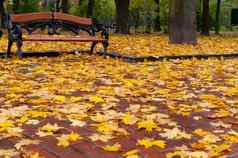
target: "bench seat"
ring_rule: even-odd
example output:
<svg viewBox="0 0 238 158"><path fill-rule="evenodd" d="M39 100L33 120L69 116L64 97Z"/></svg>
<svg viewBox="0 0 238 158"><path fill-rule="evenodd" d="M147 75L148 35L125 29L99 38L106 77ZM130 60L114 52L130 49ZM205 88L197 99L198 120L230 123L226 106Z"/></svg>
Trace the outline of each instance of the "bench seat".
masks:
<svg viewBox="0 0 238 158"><path fill-rule="evenodd" d="M31 36L23 37L23 41L45 41L45 42L49 41L50 43L50 41L54 42L52 41L59 42L86 42L101 43L105 41L105 39L95 37L91 36L74 36L76 37L68 36L70 37L64 36L66 37L62 36L58 37L56 36L40 35L33 35L35 36Z"/></svg>

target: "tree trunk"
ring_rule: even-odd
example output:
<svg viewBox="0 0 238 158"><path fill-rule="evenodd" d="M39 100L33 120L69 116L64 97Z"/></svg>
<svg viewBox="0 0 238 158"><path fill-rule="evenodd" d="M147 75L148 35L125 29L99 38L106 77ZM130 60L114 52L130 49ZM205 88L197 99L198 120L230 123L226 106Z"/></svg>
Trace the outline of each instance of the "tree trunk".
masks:
<svg viewBox="0 0 238 158"><path fill-rule="evenodd" d="M4 26L4 15L5 11L4 6L4 0L0 0L0 28L3 28Z"/></svg>
<svg viewBox="0 0 238 158"><path fill-rule="evenodd" d="M199 0L197 4L197 20L196 18L197 22L197 31L200 32L201 30L202 25L201 21L202 9L202 0Z"/></svg>
<svg viewBox="0 0 238 158"><path fill-rule="evenodd" d="M17 13L17 10L20 6L20 0L13 0L13 9L12 7L13 13Z"/></svg>
<svg viewBox="0 0 238 158"><path fill-rule="evenodd" d="M60 4L61 0L56 0L55 4L56 2L54 11L59 12L60 12L61 7Z"/></svg>
<svg viewBox="0 0 238 158"><path fill-rule="evenodd" d="M129 0L115 0L116 8L116 14L117 12L116 19L117 28L116 31L118 33L125 34L129 34L129 23L128 25L129 17Z"/></svg>
<svg viewBox="0 0 238 158"><path fill-rule="evenodd" d="M69 1L67 0L62 0L62 12L64 13L68 13L69 7Z"/></svg>
<svg viewBox="0 0 238 158"><path fill-rule="evenodd" d="M94 2L96 1L92 0L88 0L88 4L87 17L88 17L92 18L93 16Z"/></svg>
<svg viewBox="0 0 238 158"><path fill-rule="evenodd" d="M155 31L161 31L160 15L160 0L154 0L157 5L156 13L155 24L155 28L154 26Z"/></svg>
<svg viewBox="0 0 238 158"><path fill-rule="evenodd" d="M202 30L201 34L204 35L209 36L209 14L210 16L209 11L209 0L203 0L203 9L202 24Z"/></svg>
<svg viewBox="0 0 238 158"><path fill-rule="evenodd" d="M216 16L216 20L215 33L218 34L219 34L220 28L220 16L221 4L221 0L217 0Z"/></svg>
<svg viewBox="0 0 238 158"><path fill-rule="evenodd" d="M196 33L196 1L198 0L170 0L170 4L169 19L169 38L171 43L180 44L197 44Z"/></svg>
<svg viewBox="0 0 238 158"><path fill-rule="evenodd" d="M79 0L78 3L78 5L81 5L82 4L82 0Z"/></svg>

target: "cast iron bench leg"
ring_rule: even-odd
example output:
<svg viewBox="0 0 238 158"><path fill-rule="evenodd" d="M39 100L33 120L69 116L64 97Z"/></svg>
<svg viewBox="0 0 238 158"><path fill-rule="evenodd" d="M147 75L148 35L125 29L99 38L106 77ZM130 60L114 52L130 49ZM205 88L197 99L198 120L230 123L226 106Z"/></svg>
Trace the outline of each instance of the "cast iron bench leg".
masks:
<svg viewBox="0 0 238 158"><path fill-rule="evenodd" d="M106 54L107 53L109 44L108 41L104 41L103 44L103 49L104 47L103 53Z"/></svg>
<svg viewBox="0 0 238 158"><path fill-rule="evenodd" d="M6 58L10 57L11 52L11 48L14 42L12 40L8 40L8 46L6 56L5 55Z"/></svg>
<svg viewBox="0 0 238 158"><path fill-rule="evenodd" d="M90 53L93 54L94 49L97 44L98 43L93 42L90 50Z"/></svg>
<svg viewBox="0 0 238 158"><path fill-rule="evenodd" d="M22 40L17 40L16 44L17 46L17 54L21 59L23 56L22 48L23 42Z"/></svg>

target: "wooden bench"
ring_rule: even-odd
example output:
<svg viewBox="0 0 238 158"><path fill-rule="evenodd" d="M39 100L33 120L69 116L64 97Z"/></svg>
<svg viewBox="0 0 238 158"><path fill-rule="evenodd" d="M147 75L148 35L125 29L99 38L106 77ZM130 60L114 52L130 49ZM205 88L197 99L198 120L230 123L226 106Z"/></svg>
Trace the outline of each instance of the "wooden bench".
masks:
<svg viewBox="0 0 238 158"><path fill-rule="evenodd" d="M24 41L28 41L35 42L33 41L52 42L90 42L92 43L91 47L90 52L93 53L95 46L100 43L102 44L104 49L103 52L107 52L107 49L109 45L109 34L106 29L101 25L94 24L92 19L80 17L62 13L54 12L41 12L39 13L29 13L9 15L7 17L8 39L8 46L6 56L8 58L11 54L11 49L13 44L16 43L17 47L17 55L21 57L22 53L22 47ZM63 29L65 31L69 31L75 34L77 36L62 36L64 37L50 36L53 35L59 35L60 33L59 29ZM48 35L36 34L31 34L39 29L48 29ZM23 28L29 34L26 38L23 34L24 33ZM86 35L82 36L79 34L83 31L86 32ZM98 37L96 36L97 32L100 32L102 36Z"/></svg>

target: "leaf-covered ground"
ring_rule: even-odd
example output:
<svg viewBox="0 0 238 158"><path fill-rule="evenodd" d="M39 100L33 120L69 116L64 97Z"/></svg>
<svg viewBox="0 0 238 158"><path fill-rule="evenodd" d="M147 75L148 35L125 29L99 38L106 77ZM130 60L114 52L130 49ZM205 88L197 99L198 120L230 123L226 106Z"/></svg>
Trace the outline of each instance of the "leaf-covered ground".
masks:
<svg viewBox="0 0 238 158"><path fill-rule="evenodd" d="M134 35L124 36L114 35L110 36L110 45L109 50L118 52L123 55L144 56L158 56L181 55L186 55L209 54L221 54L236 53L238 50L238 38L228 34L222 36L200 37L198 39L198 45L194 46L188 45L181 46L170 44L169 45L168 36L162 35L147 34L145 35ZM37 51L41 50L45 51L52 50L68 50L82 48L90 48L90 44L70 43L56 43L48 42L50 43L40 42L36 42L32 43L28 43L24 45L24 50L29 51ZM7 43L4 38L3 40L0 40L0 52L6 50L7 46ZM98 46L98 50L101 49L101 46Z"/></svg>
<svg viewBox="0 0 238 158"><path fill-rule="evenodd" d="M137 63L128 63L118 60L86 55L65 55L57 58L0 59L0 157L31 158L45 157L50 158L153 158L205 158L238 157L238 60L219 60L215 59L203 60L191 60ZM134 44L142 56L148 53L139 51L142 47L139 41ZM184 50L189 50L189 46L170 46L169 50L175 47ZM129 37L140 40L149 40L149 37ZM46 49L49 44L45 46L35 45L36 49ZM230 44L226 39L220 39L225 43ZM153 37L161 40L166 37ZM62 48L69 44L61 43ZM118 37L112 37L113 42ZM121 37L120 41L127 37ZM236 49L236 47L226 49Z"/></svg>

